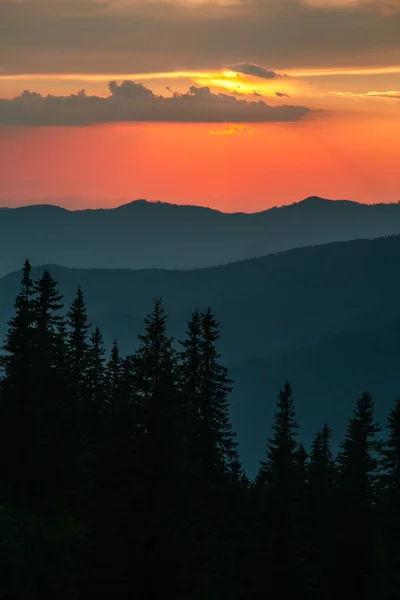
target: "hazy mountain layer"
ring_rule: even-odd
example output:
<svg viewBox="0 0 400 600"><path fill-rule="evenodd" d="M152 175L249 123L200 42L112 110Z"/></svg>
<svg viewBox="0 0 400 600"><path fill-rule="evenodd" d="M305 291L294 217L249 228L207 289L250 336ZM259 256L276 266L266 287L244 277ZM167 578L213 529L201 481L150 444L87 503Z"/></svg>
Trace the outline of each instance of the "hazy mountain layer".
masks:
<svg viewBox="0 0 400 600"><path fill-rule="evenodd" d="M113 209L70 211L58 207L42 205L0 210L0 276L19 268L22 261L29 255L33 264L53 263L76 268L153 268L184 269L224 264L302 246L400 233L400 204L369 206L346 201L327 201L315 196L298 203L253 214L228 214L205 208L138 201Z"/></svg>
<svg viewBox="0 0 400 600"><path fill-rule="evenodd" d="M68 269L56 266L49 267L65 295L66 304L70 303L78 285L83 286L92 323L101 327L108 344L116 337L124 353L134 349L144 314L148 311L155 296L161 296L167 305L171 333L179 339L183 336L186 321L194 307L204 309L211 305L221 323L222 335L220 347L226 362L230 364L236 388L232 398L232 417L239 434L246 465L253 468L263 450L278 390L287 378L291 381L298 404L300 422L307 423L304 439L311 438L325 419L341 434L357 396L367 387L375 394L379 413L383 416L400 392L400 279L398 275L400 260L400 237L393 237L330 244L299 249L219 267L187 271L145 270ZM12 313L13 300L19 286L20 272L1 278L0 285L1 336ZM36 277L42 268L34 271Z"/></svg>

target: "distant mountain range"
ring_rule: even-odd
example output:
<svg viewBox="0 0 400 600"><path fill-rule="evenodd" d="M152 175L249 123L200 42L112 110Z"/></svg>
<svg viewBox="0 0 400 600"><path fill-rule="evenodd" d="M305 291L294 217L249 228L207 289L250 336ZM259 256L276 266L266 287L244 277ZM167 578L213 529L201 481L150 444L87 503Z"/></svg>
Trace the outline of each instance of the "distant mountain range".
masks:
<svg viewBox="0 0 400 600"><path fill-rule="evenodd" d="M182 206L138 200L114 209L103 209L70 211L56 206L44 205L0 209L0 277L17 269L28 255L33 264L55 263L73 268L152 268L185 269L219 265L278 252L288 249L337 241L377 237L390 234L400 234L400 204L365 205L343 200L329 201L315 196L297 203L252 214L238 213L231 214L194 206Z"/></svg>
<svg viewBox="0 0 400 600"><path fill-rule="evenodd" d="M108 346L115 337L124 353L134 349L144 314L151 309L152 298L161 295L167 307L171 334L181 339L191 311L196 307L203 309L211 305L221 323L222 335L220 346L225 362L229 364L236 388L232 396L232 418L239 435L244 462L251 474L257 466L257 460L261 458L275 408L276 395L287 377L292 384L305 440L309 441L326 420L335 430L336 442L342 434L358 395L366 388L375 395L379 419L384 417L400 391L400 235L372 240L360 240L302 248L222 266L193 270L142 270L70 269L52 265L48 267L59 282L67 305L71 302L78 284L83 287L92 323L103 330ZM0 279L0 336L4 334L6 322L13 312L13 301L19 287L20 273L15 272ZM35 277L41 273L41 267L34 270Z"/></svg>

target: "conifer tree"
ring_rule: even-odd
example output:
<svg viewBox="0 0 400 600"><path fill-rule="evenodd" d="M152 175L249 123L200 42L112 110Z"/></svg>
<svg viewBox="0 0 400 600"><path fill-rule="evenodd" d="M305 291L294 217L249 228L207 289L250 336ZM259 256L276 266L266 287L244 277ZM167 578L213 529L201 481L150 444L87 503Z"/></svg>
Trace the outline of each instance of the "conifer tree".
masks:
<svg viewBox="0 0 400 600"><path fill-rule="evenodd" d="M299 448L296 440L298 425L295 418L295 408L290 383L286 382L284 389L280 391L277 404L278 410L275 414L275 421L273 427L273 436L267 445L267 461L261 461L261 467L257 479L257 484L267 483L271 488L273 487L278 490L280 495L282 494L286 495L294 480L294 474L296 467L296 452Z"/></svg>
<svg viewBox="0 0 400 600"><path fill-rule="evenodd" d="M223 484L223 479L231 473L232 463L237 462L238 457L236 447L235 434L232 430L229 413L228 396L232 389L232 382L229 378L227 368L220 363L221 356L217 350L216 344L220 337L219 325L210 308L202 316L202 330L200 344L200 367L199 374L200 384L199 421L201 450L206 471L209 477L214 478L212 485L217 488Z"/></svg>
<svg viewBox="0 0 400 600"><path fill-rule="evenodd" d="M309 491L310 498L317 501L321 500L325 501L332 496L335 479L335 468L330 442L332 434L332 430L325 424L322 430L317 432L316 436L311 446L310 459L310 463L308 471Z"/></svg>
<svg viewBox="0 0 400 600"><path fill-rule="evenodd" d="M382 463L383 473L382 480L383 486L381 502L381 507L383 530L385 545L385 556L387 563L387 574L390 593L389 598L393 599L397 597L400 586L400 575L399 571L400 557L400 549L399 545L400 533L400 399L397 399L394 408L390 411L387 424L388 434L388 438L382 450L383 458Z"/></svg>
<svg viewBox="0 0 400 600"><path fill-rule="evenodd" d="M339 509L340 555L343 561L340 567L344 578L348 580L348 591L350 595L366 598L373 597L381 592L377 561L376 510L375 512L379 455L382 443L376 437L381 428L374 418L374 406L372 398L368 392L364 392L358 400L352 417L349 421L347 432L338 457L339 473Z"/></svg>
<svg viewBox="0 0 400 600"><path fill-rule="evenodd" d="M305 521L308 544L307 561L311 566L309 572L310 586L316 596L322 599L328 599L336 597L338 593L336 583L338 579L336 569L336 513L335 509L336 491L335 466L330 446L332 430L325 424L322 430L318 431L311 447L308 471L307 498L307 509Z"/></svg>
<svg viewBox="0 0 400 600"><path fill-rule="evenodd" d="M96 327L91 336L87 354L87 370L86 374L87 378L89 395L89 413L93 415L98 415L102 409L106 398L106 384L105 351L103 337L98 327Z"/></svg>
<svg viewBox="0 0 400 600"><path fill-rule="evenodd" d="M6 487L10 487L19 497L23 499L25 485L28 479L29 469L29 453L32 447L32 426L34 406L32 390L33 382L33 364L34 358L33 335L34 318L33 289L33 282L31 278L31 265L27 259L24 264L20 291L15 300L15 316L10 320L3 347L4 354L1 361L3 373L0 389L0 395L2 416L0 420L1 433L0 437L1 451L1 478L5 480Z"/></svg>
<svg viewBox="0 0 400 600"><path fill-rule="evenodd" d="M88 332L91 326L88 322L86 305L81 287L78 287L77 293L67 314L68 340L68 349L72 381L72 385L78 394L82 396L85 377L85 373L87 366L89 345L88 344Z"/></svg>
<svg viewBox="0 0 400 600"><path fill-rule="evenodd" d="M68 397L68 388L66 362L65 329L65 321L60 312L62 308L62 295L58 290L56 281L46 268L42 275L33 285L35 294L33 306L34 310L34 320L33 343L34 350L33 367L34 374L31 389L31 395L34 406L32 429L34 440L30 454L31 464L30 481L32 501L44 509L50 504L63 501L65 480L63 469L67 459L68 435L67 427Z"/></svg>
<svg viewBox="0 0 400 600"><path fill-rule="evenodd" d="M32 367L32 335L34 319L34 312L33 297L34 291L31 276L31 265L27 259L24 264L20 291L16 298L14 305L16 313L9 323L9 328L6 334L5 342L2 348L6 353L2 358L2 367L3 371L2 388L15 389L20 385L25 386L29 389L27 385L29 381L29 372ZM24 395L21 389L20 394Z"/></svg>
<svg viewBox="0 0 400 600"><path fill-rule="evenodd" d="M64 318L58 313L63 307L62 300L63 296L58 291L56 281L46 268L40 279L34 283L34 290L36 295L35 304L35 338L38 355L38 360L43 367L52 368L55 358L55 347L60 331L64 324Z"/></svg>
<svg viewBox="0 0 400 600"><path fill-rule="evenodd" d="M298 426L296 419L294 401L290 384L287 382L279 394L272 437L267 444L266 460L262 461L256 481L256 488L258 501L256 526L258 530L256 548L255 552L259 554L257 562L259 573L263 562L270 566L270 581L274 589L279 589L289 595L295 592L304 593L303 557L304 553L302 533L299 520L301 516L299 502L299 467L304 470L304 451L299 450L299 446L296 440ZM290 579L284 577L288 571L292 574Z"/></svg>
<svg viewBox="0 0 400 600"><path fill-rule="evenodd" d="M307 482L308 462L309 458L304 446L302 443L299 443L298 447L295 453L295 460L297 471L298 485L305 488L306 480Z"/></svg>
<svg viewBox="0 0 400 600"><path fill-rule="evenodd" d="M176 352L172 349L172 340L167 333L167 316L161 300L157 298L153 303L153 311L144 318L144 332L139 337L140 344L132 360L135 380L136 412L140 427L136 441L141 460L137 467L137 475L140 479L135 484L144 490L145 503L141 510L140 521L144 558L158 567L163 575L165 588L170 590L171 580L178 568L179 560L177 552L180 539L180 526L181 514L183 510L181 493L184 486L183 472L185 458L183 452L183 443L185 438L182 400L178 385ZM150 595L160 593L160 581L153 580Z"/></svg>
<svg viewBox="0 0 400 600"><path fill-rule="evenodd" d="M202 326L202 318L200 312L196 309L192 314L187 326L186 335L186 339L180 342L182 349L180 353L180 382L183 393L189 406L193 409L196 416L200 416L201 376L202 371L201 352Z"/></svg>
<svg viewBox="0 0 400 600"><path fill-rule="evenodd" d="M123 372L123 362L120 357L118 346L116 341L114 341L111 352L111 355L107 365L107 378L108 394L107 401L118 411L120 407L122 378Z"/></svg>
<svg viewBox="0 0 400 600"><path fill-rule="evenodd" d="M360 396L352 417L349 421L347 432L338 457L338 461L340 472L340 482L344 492L348 492L351 503L356 503L359 509L368 511L373 504L377 480L378 454L382 446L381 441L376 439L376 435L381 431L381 427L374 419L374 406L372 397L367 391Z"/></svg>
<svg viewBox="0 0 400 600"><path fill-rule="evenodd" d="M232 553L236 552L238 526L243 520L240 497L244 492L246 482L237 451L237 446L230 422L228 399L231 388L227 370L220 362L220 357L216 345L220 336L219 325L210 308L202 315L196 308L187 324L186 339L181 343L180 362L180 384L188 417L186 428L188 445L186 449L189 461L187 502L191 509L192 516L190 529L196 537L197 543L192 540L195 551L192 555L195 564L203 564L203 575L198 570L194 575L199 597L204 597L222 588L228 590L236 579L233 572L235 562Z"/></svg>
<svg viewBox="0 0 400 600"><path fill-rule="evenodd" d="M387 425L388 433L388 438L382 449L383 458L382 463L384 474L384 479L385 487L398 497L400 501L400 399L397 399L394 407L389 413Z"/></svg>

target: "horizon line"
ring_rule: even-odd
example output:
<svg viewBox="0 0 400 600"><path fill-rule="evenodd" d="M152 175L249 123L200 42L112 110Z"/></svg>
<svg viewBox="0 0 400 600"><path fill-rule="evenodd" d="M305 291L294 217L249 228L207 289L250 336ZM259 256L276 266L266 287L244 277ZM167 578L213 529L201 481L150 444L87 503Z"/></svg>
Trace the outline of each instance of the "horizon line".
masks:
<svg viewBox="0 0 400 600"><path fill-rule="evenodd" d="M198 208L224 214L258 215L273 210L292 206L303 203L310 200L314 200L329 203L349 203L364 206L386 206L400 204L400 200L390 202L367 202L359 201L343 198L325 198L320 196L312 195L301 199L268 207L264 209L250 212L240 211L227 211L218 209L211 206L156 200L151 200L143 198L137 198L133 200L124 200L123 203L115 206L101 206L78 208L70 208L56 203L71 200L79 201L85 199L78 197L68 197L46 198L27 200L21 201L26 203L14 206L6 205L2 205L0 199L0 210L13 210L44 207L55 208L69 212L78 212L97 211L102 210L107 211L116 210L139 203L169 206L183 208ZM90 201L90 199L85 200Z"/></svg>

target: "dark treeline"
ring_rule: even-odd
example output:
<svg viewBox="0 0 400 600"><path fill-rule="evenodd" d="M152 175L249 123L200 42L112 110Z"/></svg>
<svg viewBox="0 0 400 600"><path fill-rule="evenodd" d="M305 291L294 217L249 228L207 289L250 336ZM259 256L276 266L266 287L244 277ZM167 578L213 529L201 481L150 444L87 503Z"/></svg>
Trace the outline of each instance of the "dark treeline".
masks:
<svg viewBox="0 0 400 600"><path fill-rule="evenodd" d="M232 383L218 353L219 326L211 310L192 313L185 336L176 349L168 335L166 313L160 300L155 300L151 313L146 318L135 352L122 358L115 342L110 355L106 355L100 330L90 325L81 289L65 317L56 282L47 270L38 281L32 281L30 263L25 263L20 290L3 347L0 399L0 598L13 600L106 598L250 599L276 594L310 599L367 598L397 599L400 584L400 399L395 404L383 429L374 421L373 400L367 391L358 398L337 458L330 449L331 430L323 423L310 449L299 443L294 401L288 382L279 393L272 436L268 441L256 479L250 483L242 469L230 421L228 400Z"/></svg>

